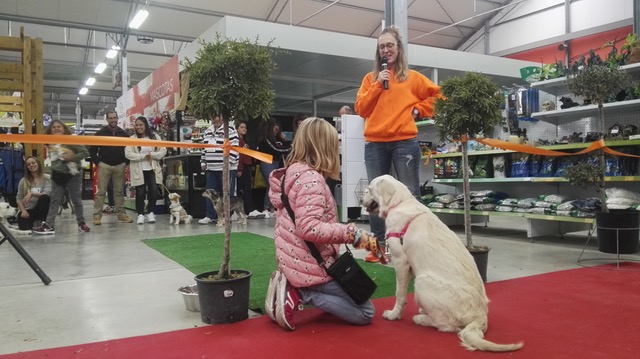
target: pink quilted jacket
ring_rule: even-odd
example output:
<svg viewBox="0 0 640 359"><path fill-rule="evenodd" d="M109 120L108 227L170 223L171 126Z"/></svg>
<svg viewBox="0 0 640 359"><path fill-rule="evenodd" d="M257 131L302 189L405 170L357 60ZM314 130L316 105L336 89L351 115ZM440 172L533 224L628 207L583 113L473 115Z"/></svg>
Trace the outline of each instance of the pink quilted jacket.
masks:
<svg viewBox="0 0 640 359"><path fill-rule="evenodd" d="M278 212L275 227L275 238L276 256L280 269L293 287L307 287L328 282L332 279L311 254L305 241L314 242L329 267L339 255L339 244L353 242L347 238L347 225L338 222L336 204L323 175L305 164L297 163L285 169L274 170L269 177L269 195L271 202ZM286 169L286 178L284 187L297 222L294 224L283 204L281 197L281 182Z"/></svg>

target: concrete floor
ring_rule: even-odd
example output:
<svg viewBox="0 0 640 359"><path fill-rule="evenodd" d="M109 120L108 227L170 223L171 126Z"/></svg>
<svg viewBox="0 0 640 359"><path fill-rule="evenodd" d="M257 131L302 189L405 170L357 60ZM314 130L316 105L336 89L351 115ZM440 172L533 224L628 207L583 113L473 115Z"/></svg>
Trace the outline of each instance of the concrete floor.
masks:
<svg viewBox="0 0 640 359"><path fill-rule="evenodd" d="M199 313L186 310L177 288L194 282L194 275L176 263L143 244L141 239L203 234L223 231L212 225L181 225L177 228L168 224L168 215L157 215L158 223L141 225L117 223L115 215L104 215L102 226L90 225L92 233L79 233L73 216L67 209L57 218L55 236L24 235L15 237L52 280L51 285L45 286L12 246L6 241L0 248L0 314L2 321L0 328L0 354L11 353L114 339L184 329L203 325ZM586 240L586 234L538 238L533 242L526 238L525 222L506 217L490 223L487 227L474 226L474 239L477 244L490 246L488 282L514 278L578 267L576 263ZM246 226L234 225L233 231L247 231L272 237L274 219L254 219ZM596 249L594 240L585 253L586 258L602 256ZM85 200L85 213L90 214L92 203ZM454 229L463 238L462 227ZM356 251L362 257L365 251Z"/></svg>

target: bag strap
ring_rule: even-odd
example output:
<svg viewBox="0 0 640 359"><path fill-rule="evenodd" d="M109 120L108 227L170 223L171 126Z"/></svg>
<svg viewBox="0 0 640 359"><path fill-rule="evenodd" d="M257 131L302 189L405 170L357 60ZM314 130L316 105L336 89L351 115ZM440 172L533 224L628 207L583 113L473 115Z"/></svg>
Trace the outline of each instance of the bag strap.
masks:
<svg viewBox="0 0 640 359"><path fill-rule="evenodd" d="M290 205L288 197L285 193L284 185L286 177L286 168L281 182L281 199L290 217L295 224L295 215ZM325 263L320 254L320 253L314 243L309 241L305 241L305 242L309 248L312 255L316 260L320 266L324 267ZM346 247L349 252L348 246Z"/></svg>

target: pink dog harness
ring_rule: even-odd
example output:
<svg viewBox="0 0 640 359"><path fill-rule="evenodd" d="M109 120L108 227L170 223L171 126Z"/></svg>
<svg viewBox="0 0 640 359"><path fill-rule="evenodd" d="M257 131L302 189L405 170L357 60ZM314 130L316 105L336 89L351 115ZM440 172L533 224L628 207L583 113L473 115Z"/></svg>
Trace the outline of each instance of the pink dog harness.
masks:
<svg viewBox="0 0 640 359"><path fill-rule="evenodd" d="M403 238L412 222L419 216L425 213L419 213L413 217L406 223L401 232L390 232L386 233L385 237L385 241L386 240L390 238L398 238L402 246L403 242Z"/></svg>

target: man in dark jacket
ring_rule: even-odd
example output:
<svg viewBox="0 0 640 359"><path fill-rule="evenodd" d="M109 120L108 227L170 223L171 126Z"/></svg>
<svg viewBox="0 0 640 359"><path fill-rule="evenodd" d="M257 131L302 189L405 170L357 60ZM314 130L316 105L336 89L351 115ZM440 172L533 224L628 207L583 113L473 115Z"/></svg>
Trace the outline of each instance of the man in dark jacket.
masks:
<svg viewBox="0 0 640 359"><path fill-rule="evenodd" d="M113 181L113 187L116 211L119 222L130 223L133 221L127 215L124 208L124 198L123 193L125 169L127 162L124 153L124 147L108 146L91 146L90 151L92 162L98 166L98 171L97 192L95 196L93 216L93 225L100 225L107 190L109 181ZM96 136L111 136L128 138L129 136L123 129L118 126L118 115L113 109L106 113L107 124L95 133Z"/></svg>

